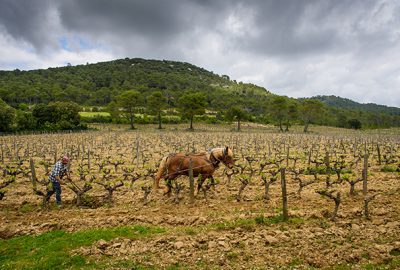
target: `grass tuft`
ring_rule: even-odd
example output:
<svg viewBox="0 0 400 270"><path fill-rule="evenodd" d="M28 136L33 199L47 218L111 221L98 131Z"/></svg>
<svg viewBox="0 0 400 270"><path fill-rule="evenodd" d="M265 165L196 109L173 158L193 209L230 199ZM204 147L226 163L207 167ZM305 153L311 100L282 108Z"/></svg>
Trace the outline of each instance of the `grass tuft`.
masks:
<svg viewBox="0 0 400 270"><path fill-rule="evenodd" d="M381 168L381 172L395 172L397 171L397 167L393 165L385 165Z"/></svg>

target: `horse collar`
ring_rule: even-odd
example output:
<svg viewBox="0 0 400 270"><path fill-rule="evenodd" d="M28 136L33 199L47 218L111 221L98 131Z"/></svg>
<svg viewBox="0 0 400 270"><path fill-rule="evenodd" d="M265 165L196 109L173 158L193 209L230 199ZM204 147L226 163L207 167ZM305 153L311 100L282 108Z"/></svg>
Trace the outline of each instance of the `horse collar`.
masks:
<svg viewBox="0 0 400 270"><path fill-rule="evenodd" d="M210 153L210 160L211 162L214 167L218 167L220 162L222 162L214 156L212 150Z"/></svg>

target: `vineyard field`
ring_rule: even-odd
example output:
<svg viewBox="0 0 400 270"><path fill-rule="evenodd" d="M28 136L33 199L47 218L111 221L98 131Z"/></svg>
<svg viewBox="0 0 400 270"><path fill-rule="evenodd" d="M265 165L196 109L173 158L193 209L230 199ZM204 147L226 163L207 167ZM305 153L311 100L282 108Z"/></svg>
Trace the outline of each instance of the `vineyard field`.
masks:
<svg viewBox="0 0 400 270"><path fill-rule="evenodd" d="M161 131L149 128L128 131L104 125L102 130L77 133L43 134L0 137L0 195L0 269L76 269L276 269L400 269L400 131L395 129L376 132L344 132L340 129L318 127L312 134L292 133L276 133L266 127L244 126L244 132L232 132L230 125L220 129L210 125L201 126L196 133L169 127ZM214 182L207 180L191 202L188 176L182 176L172 182L173 190L170 196L164 195L163 189L154 190L153 183L161 158L172 153L206 152L213 148L229 146L234 153L235 165L232 170L221 164L214 174ZM62 208L57 208L53 196L48 203L43 203L43 196L49 186L48 175L54 162L66 153L70 156L71 179L62 179ZM282 184L286 185L288 218L284 214Z"/></svg>

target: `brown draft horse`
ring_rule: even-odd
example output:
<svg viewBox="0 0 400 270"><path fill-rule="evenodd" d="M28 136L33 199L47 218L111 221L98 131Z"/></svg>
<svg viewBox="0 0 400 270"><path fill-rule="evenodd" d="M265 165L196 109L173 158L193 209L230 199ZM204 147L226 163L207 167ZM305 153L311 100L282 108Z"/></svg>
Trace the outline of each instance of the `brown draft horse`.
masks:
<svg viewBox="0 0 400 270"><path fill-rule="evenodd" d="M192 162L193 176L196 177L201 174L201 178L198 183L197 191L199 192L204 181L208 178L213 179L213 174L221 162L230 169L234 166L233 151L228 147L223 148L214 148L208 152L189 154L180 153L172 154L163 158L157 173L154 184L154 189L159 189L159 182L161 178L165 179L167 181L167 189L165 194L171 194L172 184L169 180L173 180L181 175L189 176L189 161L191 158Z"/></svg>

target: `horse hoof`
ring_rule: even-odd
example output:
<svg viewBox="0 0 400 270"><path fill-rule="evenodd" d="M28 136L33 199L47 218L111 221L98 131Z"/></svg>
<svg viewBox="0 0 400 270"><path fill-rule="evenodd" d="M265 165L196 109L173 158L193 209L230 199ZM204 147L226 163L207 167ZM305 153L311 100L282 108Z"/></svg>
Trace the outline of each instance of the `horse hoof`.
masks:
<svg viewBox="0 0 400 270"><path fill-rule="evenodd" d="M169 197L171 195L171 191L167 188L164 188L163 196L164 194L164 196L167 195Z"/></svg>

